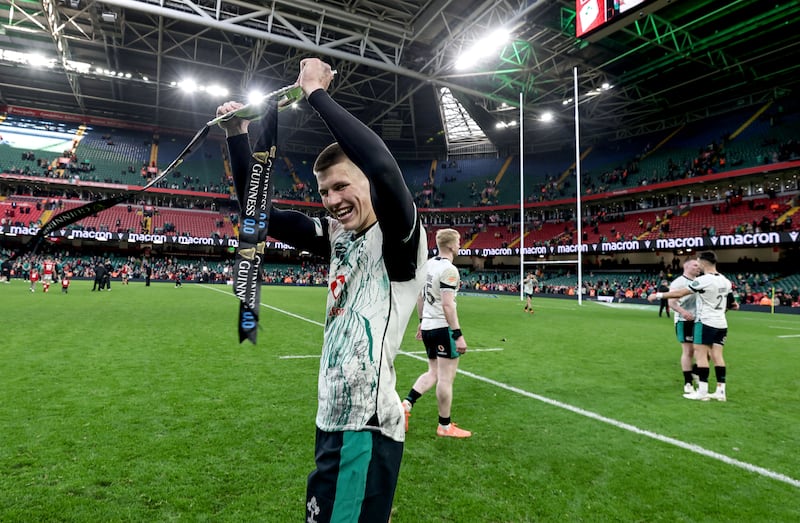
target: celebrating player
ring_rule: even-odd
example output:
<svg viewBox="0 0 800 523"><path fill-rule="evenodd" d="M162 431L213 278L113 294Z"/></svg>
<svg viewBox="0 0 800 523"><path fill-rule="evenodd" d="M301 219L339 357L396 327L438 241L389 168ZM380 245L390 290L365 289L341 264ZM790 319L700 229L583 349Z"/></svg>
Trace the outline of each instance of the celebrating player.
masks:
<svg viewBox="0 0 800 523"><path fill-rule="evenodd" d="M693 376L693 358L694 354L693 343L693 333L696 310L696 296L693 292L679 299L673 298L668 300L669 306L674 312L674 318L676 337L682 348L680 363L684 379L684 393L694 393ZM687 288L701 272L700 265L696 259L690 259L683 264L683 274L675 279L670 285L669 291Z"/></svg>
<svg viewBox="0 0 800 523"><path fill-rule="evenodd" d="M698 261L704 273L684 288L663 293L659 292L652 294L648 297L649 301L682 297L693 293L697 294L697 314L694 327L693 340L694 353L697 363L697 372L699 377L698 390L684 394L687 399L705 401L712 399L726 402L726 367L723 355L723 350L727 335L727 320L725 314L728 308L738 308L731 291L732 286L729 280L717 272L716 266L717 260L716 255L710 251L699 253ZM717 386L713 394L708 393L709 355L714 362Z"/></svg>
<svg viewBox="0 0 800 523"><path fill-rule="evenodd" d="M270 213L269 236L330 259L327 312L319 374L316 443L316 469L307 478L306 521L388 522L399 471L405 436L402 405L395 388L396 380L394 362L411 312L423 282L421 269L427 258L427 240L411 195L397 164L381 138L330 98L326 91L334 75L329 65L317 59L304 59L297 81L307 100L324 121L337 141L320 152L313 167L323 204L331 216L315 219L298 212L273 208ZM244 192L250 154L247 120L235 117L220 124L226 132L239 203L247 201ZM217 108L218 116L243 107L239 102L229 102Z"/></svg>

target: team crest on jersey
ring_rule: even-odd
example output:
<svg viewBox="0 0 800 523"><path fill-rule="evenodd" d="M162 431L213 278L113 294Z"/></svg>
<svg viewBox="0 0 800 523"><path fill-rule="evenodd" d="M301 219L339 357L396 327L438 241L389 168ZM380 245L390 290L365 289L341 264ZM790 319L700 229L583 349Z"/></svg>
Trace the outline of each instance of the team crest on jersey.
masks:
<svg viewBox="0 0 800 523"><path fill-rule="evenodd" d="M337 301L344 289L346 278L344 275L339 275L329 284L330 291L334 299Z"/></svg>

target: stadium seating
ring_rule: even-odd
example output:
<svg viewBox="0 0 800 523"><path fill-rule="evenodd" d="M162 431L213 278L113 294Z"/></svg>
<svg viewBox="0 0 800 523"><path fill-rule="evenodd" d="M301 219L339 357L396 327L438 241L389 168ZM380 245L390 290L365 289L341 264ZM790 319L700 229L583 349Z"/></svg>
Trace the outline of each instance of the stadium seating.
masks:
<svg viewBox="0 0 800 523"><path fill-rule="evenodd" d="M222 153L224 143L217 140L208 139L199 150L188 156L173 174L169 175L164 181L165 186L185 190L219 193L227 193L228 185L226 181ZM192 137L187 135L168 134L163 132L159 134L157 157L157 165L159 169L165 169L184 149Z"/></svg>
<svg viewBox="0 0 800 523"><path fill-rule="evenodd" d="M232 224L219 213L211 211L190 210L166 208L158 208L153 218L153 232L168 234L208 237L214 235L221 237L234 237L235 235ZM165 224L171 224L174 228L172 232L165 232Z"/></svg>
<svg viewBox="0 0 800 523"><path fill-rule="evenodd" d="M113 129L105 127L86 127L82 138L75 152L79 163L94 166L94 171L81 174L81 179L122 184L142 185L144 181L140 172L141 167L149 162L152 137L151 133L143 131Z"/></svg>
<svg viewBox="0 0 800 523"><path fill-rule="evenodd" d="M0 220L4 220L7 225L20 225L26 227L37 224L42 216L47 212L47 207L43 204L43 200L38 198L21 196L11 196L6 198L0 199ZM37 209L37 203L39 204Z"/></svg>

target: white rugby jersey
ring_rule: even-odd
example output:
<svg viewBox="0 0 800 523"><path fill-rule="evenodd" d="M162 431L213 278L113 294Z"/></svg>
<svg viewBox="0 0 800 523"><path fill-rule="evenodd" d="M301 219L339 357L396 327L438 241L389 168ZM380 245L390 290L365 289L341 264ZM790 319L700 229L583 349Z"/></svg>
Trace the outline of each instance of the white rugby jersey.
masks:
<svg viewBox="0 0 800 523"><path fill-rule="evenodd" d="M678 299L679 306L696 317L696 293L692 293ZM672 281L669 287L670 291L686 288L693 280L682 275ZM686 321L681 314L675 312L673 315L675 323Z"/></svg>
<svg viewBox="0 0 800 523"><path fill-rule="evenodd" d="M720 329L727 328L727 320L725 315L727 307L727 296L732 291L732 286L729 280L719 273L708 273L700 276L689 284L688 288L697 294L697 311L696 320L708 326Z"/></svg>
<svg viewBox="0 0 800 523"><path fill-rule="evenodd" d="M421 330L432 330L449 326L442 305L442 291L457 293L460 279L458 270L449 259L437 256L427 261L426 269L427 274L424 289L424 301Z"/></svg>
<svg viewBox="0 0 800 523"><path fill-rule="evenodd" d="M523 282L523 293L526 294L533 294L535 286L536 280L533 278L526 278Z"/></svg>
<svg viewBox="0 0 800 523"><path fill-rule="evenodd" d="M324 431L379 430L388 437L397 441L404 441L405 436L402 407L396 389L394 363L411 313L423 284L424 266L427 256L427 243L424 230L419 224L411 234L420 234L417 253L402 253L416 260L416 278L408 281L390 281L383 253L383 232L377 223L361 234L345 230L338 221L327 219L317 225L327 224L331 248L331 259L324 340L318 382L319 404L316 421L317 426Z"/></svg>

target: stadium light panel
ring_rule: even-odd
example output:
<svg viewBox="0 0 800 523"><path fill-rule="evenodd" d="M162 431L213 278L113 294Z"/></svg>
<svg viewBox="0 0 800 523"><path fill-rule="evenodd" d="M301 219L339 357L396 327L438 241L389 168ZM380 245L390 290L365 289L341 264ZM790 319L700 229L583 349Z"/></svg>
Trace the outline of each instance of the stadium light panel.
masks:
<svg viewBox="0 0 800 523"><path fill-rule="evenodd" d="M206 92L212 96L223 97L228 96L229 92L227 88L217 85L211 85L206 88Z"/></svg>
<svg viewBox="0 0 800 523"><path fill-rule="evenodd" d="M198 85L194 80L190 79L184 79L177 83L177 86L184 91L188 93L193 93L198 90Z"/></svg>
<svg viewBox="0 0 800 523"><path fill-rule="evenodd" d="M511 35L509 31L503 27L494 31L487 36L481 39L463 53L457 60L455 64L456 69L462 70L467 69L473 66L479 61L495 53L504 45L509 41Z"/></svg>

